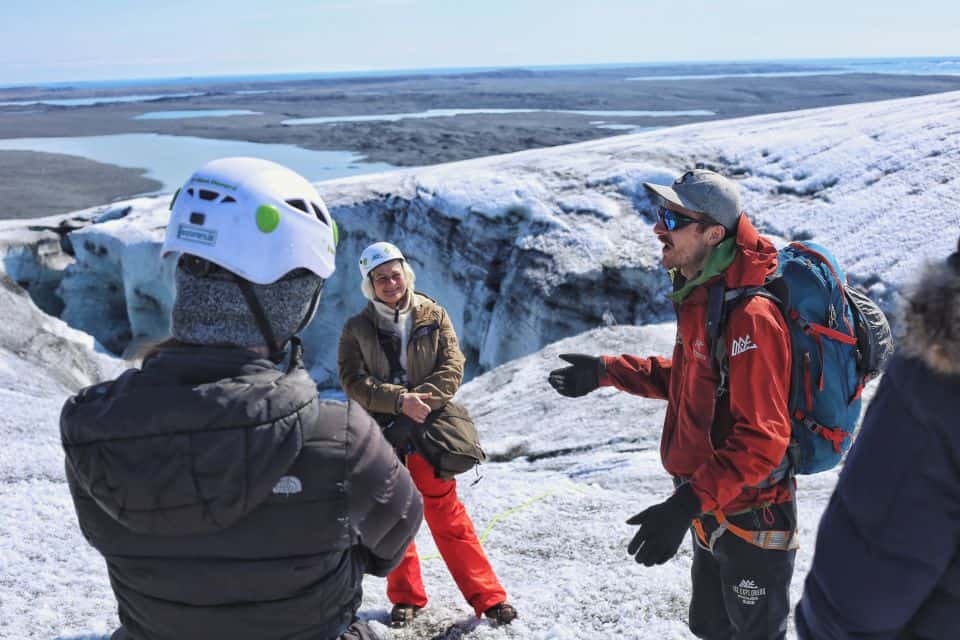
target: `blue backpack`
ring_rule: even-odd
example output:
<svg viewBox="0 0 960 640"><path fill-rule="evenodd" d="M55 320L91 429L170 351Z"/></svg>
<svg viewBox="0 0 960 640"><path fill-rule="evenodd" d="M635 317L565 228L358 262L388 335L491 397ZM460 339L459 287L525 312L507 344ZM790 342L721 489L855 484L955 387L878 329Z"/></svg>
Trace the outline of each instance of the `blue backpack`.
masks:
<svg viewBox="0 0 960 640"><path fill-rule="evenodd" d="M894 348L889 325L883 313L869 297L847 284L845 274L829 251L811 242L795 242L778 251L778 271L763 286L725 289L722 282L710 286L708 298L707 328L714 360L722 378L717 390L718 400L726 393L730 353L738 344L728 345L723 335L725 321L730 311L750 297L763 296L774 301L783 314L790 334L792 365L788 407L792 420L791 442L784 460L762 486L772 486L788 475L817 473L836 466L849 447L860 416L862 392L865 384L880 373Z"/></svg>

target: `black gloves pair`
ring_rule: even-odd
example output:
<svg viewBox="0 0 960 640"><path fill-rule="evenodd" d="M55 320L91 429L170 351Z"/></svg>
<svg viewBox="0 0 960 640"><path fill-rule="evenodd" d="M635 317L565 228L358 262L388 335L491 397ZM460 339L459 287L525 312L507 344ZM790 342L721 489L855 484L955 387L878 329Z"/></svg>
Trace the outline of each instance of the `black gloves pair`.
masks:
<svg viewBox="0 0 960 640"><path fill-rule="evenodd" d="M676 554L694 517L700 514L701 504L688 483L683 483L672 496L662 503L650 507L629 519L626 524L642 526L627 547L628 555L635 556L636 562L649 566L663 564Z"/></svg>
<svg viewBox="0 0 960 640"><path fill-rule="evenodd" d="M626 524L642 526L628 546L628 552L639 563L650 566L664 563L675 555L694 517L700 515L701 505L689 484L685 483L679 487L673 495L662 503L650 507L628 520ZM580 354L562 354L558 357L571 365L550 372L548 381L554 389L564 396L576 398L586 395L599 387L599 380L603 370L603 363L601 358Z"/></svg>
<svg viewBox="0 0 960 640"><path fill-rule="evenodd" d="M580 354L562 354L558 357L572 365L551 371L548 377L548 381L555 390L564 396L576 398L586 395L599 387L599 380L603 365L601 358Z"/></svg>

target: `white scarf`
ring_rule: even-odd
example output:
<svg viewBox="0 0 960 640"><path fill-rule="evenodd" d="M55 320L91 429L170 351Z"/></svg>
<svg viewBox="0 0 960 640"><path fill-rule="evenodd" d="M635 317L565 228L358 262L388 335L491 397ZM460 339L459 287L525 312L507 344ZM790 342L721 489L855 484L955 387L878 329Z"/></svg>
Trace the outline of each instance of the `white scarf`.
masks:
<svg viewBox="0 0 960 640"><path fill-rule="evenodd" d="M378 300L374 300L373 304L377 312L378 327L399 336L400 340L400 347L399 358L406 378L407 364L407 349L413 324L414 295L411 291L406 297L405 302L401 302L401 306L395 309Z"/></svg>

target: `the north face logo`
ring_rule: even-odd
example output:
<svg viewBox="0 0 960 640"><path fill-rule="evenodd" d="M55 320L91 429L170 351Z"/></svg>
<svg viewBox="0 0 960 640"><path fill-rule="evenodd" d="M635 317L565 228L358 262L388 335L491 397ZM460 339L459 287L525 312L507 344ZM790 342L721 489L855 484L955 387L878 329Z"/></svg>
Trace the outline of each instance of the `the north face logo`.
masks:
<svg viewBox="0 0 960 640"><path fill-rule="evenodd" d="M750 350L758 348L752 341L748 333L743 336L734 340L733 339L731 350L731 358Z"/></svg>

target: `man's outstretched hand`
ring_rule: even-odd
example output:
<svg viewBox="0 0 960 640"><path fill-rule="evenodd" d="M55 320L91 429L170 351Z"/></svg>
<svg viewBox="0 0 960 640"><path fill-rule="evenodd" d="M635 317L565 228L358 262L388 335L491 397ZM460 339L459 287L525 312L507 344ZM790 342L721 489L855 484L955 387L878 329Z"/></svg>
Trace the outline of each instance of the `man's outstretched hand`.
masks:
<svg viewBox="0 0 960 640"><path fill-rule="evenodd" d="M701 504L689 484L685 483L680 486L672 496L662 503L650 507L626 521L629 525L637 525L641 527L627 547L628 555L635 556L636 562L649 566L663 564L676 554L694 517L700 514Z"/></svg>
<svg viewBox="0 0 960 640"><path fill-rule="evenodd" d="M602 362L600 358L582 354L562 354L558 357L572 365L552 370L548 377L548 382L559 393L568 397L581 397L598 388Z"/></svg>

